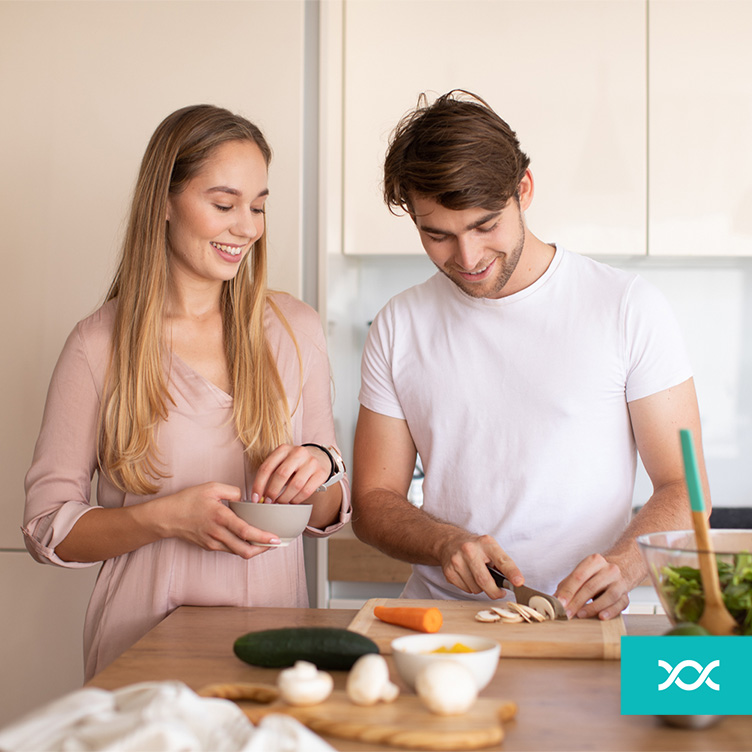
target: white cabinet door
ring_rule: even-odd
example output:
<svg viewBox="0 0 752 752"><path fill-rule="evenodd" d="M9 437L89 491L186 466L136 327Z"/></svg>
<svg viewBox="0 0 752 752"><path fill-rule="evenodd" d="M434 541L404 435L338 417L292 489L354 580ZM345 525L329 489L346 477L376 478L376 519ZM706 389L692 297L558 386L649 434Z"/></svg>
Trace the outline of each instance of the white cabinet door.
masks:
<svg viewBox="0 0 752 752"><path fill-rule="evenodd" d="M646 170L646 105L645 4L631 0L497 0L493 3L471 0L418 1L414 0L346 0L344 4L344 67L343 249L352 254L422 253L410 219L391 215L380 196L381 167L390 131L423 91L442 93L458 87L481 95L516 131L524 151L529 154L537 192L527 216L529 229L545 241L557 241L574 250L590 254L645 254Z"/></svg>
<svg viewBox="0 0 752 752"><path fill-rule="evenodd" d="M739 0L651 0L649 7L650 68L649 83L649 251L650 255L752 256L752 38L752 3Z"/></svg>

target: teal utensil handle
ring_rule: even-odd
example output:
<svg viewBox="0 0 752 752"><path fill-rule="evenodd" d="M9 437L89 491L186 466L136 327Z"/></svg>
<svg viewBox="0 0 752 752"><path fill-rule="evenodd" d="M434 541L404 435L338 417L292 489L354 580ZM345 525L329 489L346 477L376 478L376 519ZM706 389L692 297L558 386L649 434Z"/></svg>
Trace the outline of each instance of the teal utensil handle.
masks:
<svg viewBox="0 0 752 752"><path fill-rule="evenodd" d="M680 435L684 461L685 477L688 490L692 512L705 512L705 506L694 447L691 432L686 429L680 429Z"/></svg>

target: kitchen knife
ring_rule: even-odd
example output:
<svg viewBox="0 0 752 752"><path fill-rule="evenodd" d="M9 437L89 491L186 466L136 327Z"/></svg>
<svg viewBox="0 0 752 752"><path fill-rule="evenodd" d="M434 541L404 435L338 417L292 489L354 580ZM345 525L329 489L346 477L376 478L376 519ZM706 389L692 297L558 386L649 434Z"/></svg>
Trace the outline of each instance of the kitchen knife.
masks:
<svg viewBox="0 0 752 752"><path fill-rule="evenodd" d="M550 604L557 620L567 620L566 612L563 606L559 600L553 596L536 590L526 586L515 586L500 572L490 565L487 564L488 569L497 585L501 588L512 591L514 593L517 603L528 606L537 610L541 610L530 604L531 598L538 597Z"/></svg>

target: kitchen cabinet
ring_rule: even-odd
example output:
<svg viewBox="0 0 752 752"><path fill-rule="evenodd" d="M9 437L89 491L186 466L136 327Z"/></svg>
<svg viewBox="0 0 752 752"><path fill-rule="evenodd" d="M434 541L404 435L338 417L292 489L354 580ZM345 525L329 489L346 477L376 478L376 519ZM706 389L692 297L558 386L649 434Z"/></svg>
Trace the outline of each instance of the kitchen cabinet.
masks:
<svg viewBox="0 0 752 752"><path fill-rule="evenodd" d="M415 105L421 92L443 93L456 87L478 93L517 131L523 150L529 154L537 192L527 216L529 228L545 241L557 241L574 250L592 254L645 254L646 226L646 68L645 3L628 0L498 0L494 3L471 0L440 0L428 3L414 0L344 0L340 19L327 3L331 26L342 28L342 100L331 97L327 106L342 109L342 155L327 155L327 159L341 159L342 250L347 254L408 254L423 253L409 217L392 217L380 196L381 167L389 135L401 116ZM337 120L331 109L325 111L331 121Z"/></svg>
<svg viewBox="0 0 752 752"><path fill-rule="evenodd" d="M649 250L653 256L752 256L752 152L749 135L752 130L752 44L752 3L733 0L652 0L648 3L649 21Z"/></svg>

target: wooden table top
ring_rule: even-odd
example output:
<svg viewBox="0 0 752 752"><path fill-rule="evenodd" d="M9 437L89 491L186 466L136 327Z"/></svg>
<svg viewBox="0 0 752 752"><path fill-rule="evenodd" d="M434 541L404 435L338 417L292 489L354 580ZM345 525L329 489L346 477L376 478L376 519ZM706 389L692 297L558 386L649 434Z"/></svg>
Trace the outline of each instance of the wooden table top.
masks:
<svg viewBox="0 0 752 752"><path fill-rule="evenodd" d="M621 716L620 711L620 661L523 659L501 658L496 675L481 696L515 701L519 708L516 720L505 724L505 739L497 749L509 752L516 750L592 750L637 751L700 750L718 752L752 748L752 717L731 715L707 730L672 729L653 716ZM318 626L347 627L356 612L351 610L207 607L181 607L88 683L108 690L143 681L180 680L195 690L214 683L259 682L274 684L279 671L248 666L233 655L233 640L247 632L284 626ZM669 624L664 616L624 616L629 634L662 634ZM326 737L327 742L337 750L370 751L390 748ZM333 671L336 688L344 689L346 673ZM395 670L391 671L393 681L402 684Z"/></svg>

